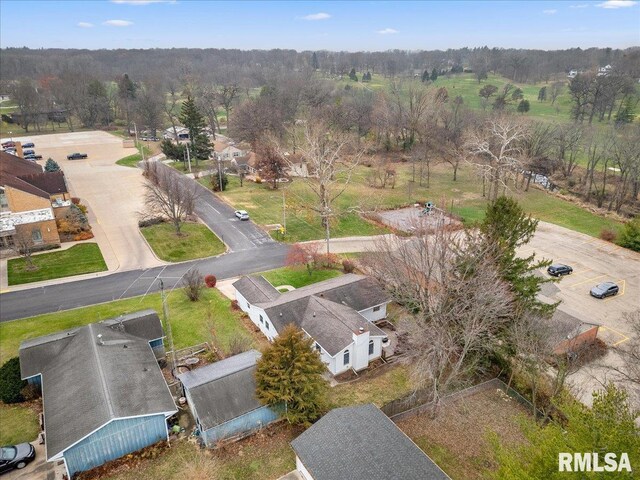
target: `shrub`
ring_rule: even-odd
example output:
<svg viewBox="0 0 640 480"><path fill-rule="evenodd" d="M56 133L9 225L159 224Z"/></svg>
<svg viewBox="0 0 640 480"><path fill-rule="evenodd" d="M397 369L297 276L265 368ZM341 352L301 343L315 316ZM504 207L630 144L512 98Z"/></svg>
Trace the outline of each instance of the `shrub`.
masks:
<svg viewBox="0 0 640 480"><path fill-rule="evenodd" d="M199 300L203 287L203 281L202 276L197 269L194 269L189 271L184 275L182 283L184 293L190 301L194 302Z"/></svg>
<svg viewBox="0 0 640 480"><path fill-rule="evenodd" d="M204 277L205 284L206 284L208 288L213 288L216 286L217 280L216 276L211 274L209 274Z"/></svg>
<svg viewBox="0 0 640 480"><path fill-rule="evenodd" d="M240 310L240 307L237 300L231 300L230 305L230 306L233 311L237 311Z"/></svg>
<svg viewBox="0 0 640 480"><path fill-rule="evenodd" d="M337 255L329 253L329 254L323 253L325 254L319 254L314 257L313 261L317 268L333 268L339 264L339 260Z"/></svg>
<svg viewBox="0 0 640 480"><path fill-rule="evenodd" d="M635 218L625 223L624 227L619 237L618 244L623 247L628 248L635 251L640 251L640 217L635 217Z"/></svg>
<svg viewBox="0 0 640 480"><path fill-rule="evenodd" d="M255 177L255 178L254 182L258 184L261 184L262 183L262 179L259 177Z"/></svg>
<svg viewBox="0 0 640 480"><path fill-rule="evenodd" d="M94 234L92 232L88 231L83 231L74 236L73 240L76 241L80 241L87 240L93 238L94 238Z"/></svg>
<svg viewBox="0 0 640 480"><path fill-rule="evenodd" d="M142 228L151 226L163 223L165 222L165 219L161 217L153 217L149 218L146 218L142 220L139 220L138 223L139 228Z"/></svg>
<svg viewBox="0 0 640 480"><path fill-rule="evenodd" d="M39 385L31 384L27 383L27 384L21 391L23 398L27 401L35 400L41 396L41 389Z"/></svg>
<svg viewBox="0 0 640 480"><path fill-rule="evenodd" d="M229 355L233 356L247 351L251 348L252 344L251 338L240 334L235 334L229 341Z"/></svg>
<svg viewBox="0 0 640 480"><path fill-rule="evenodd" d="M72 197L71 200L74 205L76 205L80 204L80 198L76 197Z"/></svg>
<svg viewBox="0 0 640 480"><path fill-rule="evenodd" d="M6 404L23 402L25 399L22 394L22 390L27 384L27 382L21 379L19 357L13 357L4 364L0 369L0 400Z"/></svg>
<svg viewBox="0 0 640 480"><path fill-rule="evenodd" d="M600 239L610 242L616 241L615 240L617 236L616 232L610 229L604 228L606 229L602 229L600 233Z"/></svg>
<svg viewBox="0 0 640 480"><path fill-rule="evenodd" d="M355 269L355 265L353 261L346 259L342 261L342 263L343 269L345 273L352 273Z"/></svg>

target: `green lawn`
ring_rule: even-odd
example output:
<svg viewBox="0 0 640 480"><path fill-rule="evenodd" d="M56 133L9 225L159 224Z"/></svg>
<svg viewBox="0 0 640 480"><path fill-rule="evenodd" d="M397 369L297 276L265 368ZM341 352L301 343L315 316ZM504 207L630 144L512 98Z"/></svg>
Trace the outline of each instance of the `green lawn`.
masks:
<svg viewBox="0 0 640 480"><path fill-rule="evenodd" d="M8 263L8 285L15 285L95 272L108 270L97 243L76 244L67 250L40 254L32 256L32 260L37 269L33 271L26 270L26 262L24 258L10 259Z"/></svg>
<svg viewBox="0 0 640 480"><path fill-rule="evenodd" d="M116 164L123 166L137 168L138 162L142 161L142 156L139 152L134 154L133 154L116 161ZM145 159L149 157L151 153L150 149L143 145L144 155L145 153Z"/></svg>
<svg viewBox="0 0 640 480"><path fill-rule="evenodd" d="M215 289L205 289L201 300L197 302L190 302L179 288L167 294L167 303L176 349L188 347L211 339L210 328L212 326L222 349L227 350L230 339L237 335L250 336L240 321L241 314L230 310L230 301ZM36 316L30 318L0 323L0 364L17 355L20 343L24 340L79 326L124 314L150 308L162 313L160 293L120 300L98 305ZM200 272L206 274L212 272ZM213 320L209 321L210 316Z"/></svg>
<svg viewBox="0 0 640 480"><path fill-rule="evenodd" d="M37 414L28 404L18 404L6 405L0 401L0 445L14 445L18 443L29 442L35 440L40 431Z"/></svg>
<svg viewBox="0 0 640 480"><path fill-rule="evenodd" d="M220 239L205 225L198 223L186 223L182 225L180 237L176 235L172 224L164 223L147 227L141 228L141 232L157 256L164 261L178 262L214 256L222 253L227 249Z"/></svg>
<svg viewBox="0 0 640 480"><path fill-rule="evenodd" d="M311 276L305 267L285 267L261 273L273 286L277 287L283 285L290 285L297 288L338 276L342 274L341 270L331 269L320 269L312 270Z"/></svg>

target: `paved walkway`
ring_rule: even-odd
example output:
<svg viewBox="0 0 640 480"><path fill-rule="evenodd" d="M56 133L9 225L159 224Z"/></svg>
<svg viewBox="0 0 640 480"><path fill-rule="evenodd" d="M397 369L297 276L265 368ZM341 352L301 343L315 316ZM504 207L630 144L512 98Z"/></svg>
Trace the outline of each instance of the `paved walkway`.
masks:
<svg viewBox="0 0 640 480"><path fill-rule="evenodd" d="M337 238L330 239L330 252L335 254L348 253L357 253L375 250L377 247L377 241L395 238L396 236L392 234L384 234L386 235L370 236L360 236ZM319 246L323 252L326 251L326 240L312 240L314 241L300 242L304 244L315 244Z"/></svg>

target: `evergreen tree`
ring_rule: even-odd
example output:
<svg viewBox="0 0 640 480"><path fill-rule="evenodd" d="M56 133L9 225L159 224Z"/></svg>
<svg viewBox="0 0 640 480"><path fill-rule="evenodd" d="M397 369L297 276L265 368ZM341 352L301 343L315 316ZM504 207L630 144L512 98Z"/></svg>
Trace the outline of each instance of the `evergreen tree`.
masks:
<svg viewBox="0 0 640 480"><path fill-rule="evenodd" d="M131 126L131 121L132 103L135 101L137 88L136 84L129 78L128 74L125 73L118 81L118 95L121 100L122 101L126 118L127 128L128 133L130 134Z"/></svg>
<svg viewBox="0 0 640 480"><path fill-rule="evenodd" d="M46 172L56 172L61 170L59 164L51 158L48 158L48 159L45 164L44 168Z"/></svg>
<svg viewBox="0 0 640 480"><path fill-rule="evenodd" d="M205 129L206 123L204 118L196 106L193 98L189 95L184 103L183 102L181 113L179 117L180 122L189 130L190 144L190 155L196 159L196 165L198 165L198 159L206 160L211 156L212 147L205 133Z"/></svg>
<svg viewBox="0 0 640 480"><path fill-rule="evenodd" d="M547 95L547 87L545 86L539 90L538 99L538 101L542 102L546 101Z"/></svg>
<svg viewBox="0 0 640 480"><path fill-rule="evenodd" d="M319 70L320 68L320 67L316 52L313 52L312 57L312 68L315 70Z"/></svg>
<svg viewBox="0 0 640 480"><path fill-rule="evenodd" d="M622 106L618 111L615 116L615 124L623 124L632 123L634 118L634 112L633 105L631 99L626 99Z"/></svg>
<svg viewBox="0 0 640 480"><path fill-rule="evenodd" d="M517 443L501 443L494 434L493 441L496 447L498 469L492 477L501 480L522 480L537 479L562 480L566 479L573 480L604 478L627 479L635 478L634 473L623 469L615 473L559 472L559 453L598 453L599 466L605 465L604 458L605 453L615 453L618 463L623 453L627 453L631 469L636 469L640 461L640 429L634 423L637 416L630 404L625 391L617 388L612 384L608 384L604 389L593 394L593 407L589 408L571 398L565 398L560 407L564 424L550 423L544 426L531 423L522 430L528 441L523 444Z"/></svg>
<svg viewBox="0 0 640 480"><path fill-rule="evenodd" d="M514 101L521 99L523 99L523 90L519 88L516 88L513 92L511 96Z"/></svg>
<svg viewBox="0 0 640 480"><path fill-rule="evenodd" d="M174 144L171 140L167 139L163 139L160 145L161 150L164 155L169 159L181 161L186 161L185 156L186 154L184 146L180 144Z"/></svg>
<svg viewBox="0 0 640 480"><path fill-rule="evenodd" d="M326 370L318 352L313 348L314 342L311 338L305 338L305 334L293 325L288 325L274 340L264 353L258 362L255 376L256 380L256 394L262 403L283 410L283 414L290 423L308 426L326 411L327 403L327 387L322 375Z"/></svg>
<svg viewBox="0 0 640 480"><path fill-rule="evenodd" d="M0 367L0 400L6 404L23 402L25 400L22 394L22 390L27 384L27 382L21 379L19 357L14 357L10 359Z"/></svg>
<svg viewBox="0 0 640 480"><path fill-rule="evenodd" d="M485 241L490 248L504 280L509 283L516 298L517 305L516 310L518 315L528 311L543 315L550 315L555 310L556 304L550 305L540 301L537 297L542 285L553 280L537 276L536 271L541 268L549 266L552 261L542 260L536 260L535 253L523 258L517 255L516 249L530 242L536 230L538 221L525 213L516 200L502 195L487 207L484 222L479 226Z"/></svg>
<svg viewBox="0 0 640 480"><path fill-rule="evenodd" d="M210 180L212 189L217 192L226 190L228 183L228 178L225 172L220 173L215 172L211 174ZM220 182L222 182L222 188L220 188Z"/></svg>
<svg viewBox="0 0 640 480"><path fill-rule="evenodd" d="M624 227L621 232L617 243L621 246L635 251L640 252L640 217L635 217L635 218L625 223Z"/></svg>
<svg viewBox="0 0 640 480"><path fill-rule="evenodd" d="M528 100L521 100L518 105L517 110L520 113L525 113L529 111L530 109L530 104Z"/></svg>
<svg viewBox="0 0 640 480"><path fill-rule="evenodd" d="M430 79L428 70L425 69L422 75L422 82L425 83L429 81L429 79Z"/></svg>
<svg viewBox="0 0 640 480"><path fill-rule="evenodd" d="M349 78L352 80L357 82L358 80L358 79L355 68L352 68L349 74Z"/></svg>
<svg viewBox="0 0 640 480"><path fill-rule="evenodd" d="M433 68L430 77L431 81L436 81L438 77L438 73L435 68Z"/></svg>

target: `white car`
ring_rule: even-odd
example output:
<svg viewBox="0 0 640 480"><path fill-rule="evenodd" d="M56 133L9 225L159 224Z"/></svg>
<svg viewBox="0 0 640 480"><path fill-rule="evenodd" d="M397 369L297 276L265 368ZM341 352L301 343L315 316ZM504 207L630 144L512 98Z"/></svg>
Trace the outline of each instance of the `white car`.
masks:
<svg viewBox="0 0 640 480"><path fill-rule="evenodd" d="M238 219L243 220L249 220L249 213L244 210L237 210L236 212L235 210L235 215Z"/></svg>

